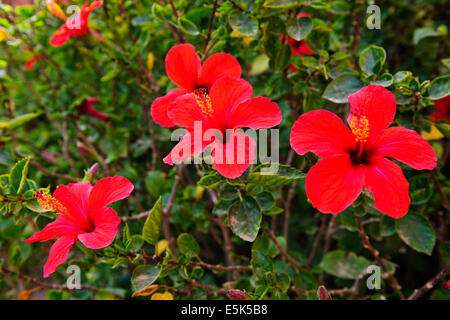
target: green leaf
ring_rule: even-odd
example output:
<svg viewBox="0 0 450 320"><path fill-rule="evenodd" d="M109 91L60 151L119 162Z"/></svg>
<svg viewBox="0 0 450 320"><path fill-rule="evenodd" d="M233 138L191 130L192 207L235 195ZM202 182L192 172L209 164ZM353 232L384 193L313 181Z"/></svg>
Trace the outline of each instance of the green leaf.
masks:
<svg viewBox="0 0 450 320"><path fill-rule="evenodd" d="M199 31L196 25L191 21L183 17L181 17L178 21L178 23L181 29L185 32L191 35L198 35L199 33Z"/></svg>
<svg viewBox="0 0 450 320"><path fill-rule="evenodd" d="M121 70L115 66L113 66L115 67L108 72L100 79L102 82L106 82L111 80L118 76L120 74Z"/></svg>
<svg viewBox="0 0 450 320"><path fill-rule="evenodd" d="M436 238L435 232L429 221L423 216L419 214L413 213L409 213L402 218L395 221L396 229L399 236L406 244L415 250L419 252L431 255L435 244Z"/></svg>
<svg viewBox="0 0 450 320"><path fill-rule="evenodd" d="M161 272L161 267L155 262L151 262L144 265L140 265L134 269L132 276L131 281L135 291L143 290L145 288L149 286L156 281L159 276Z"/></svg>
<svg viewBox="0 0 450 320"><path fill-rule="evenodd" d="M288 35L292 38L298 41L299 41L305 38L309 33L312 29L312 19L309 17L303 17L299 18L289 19L286 25Z"/></svg>
<svg viewBox="0 0 450 320"><path fill-rule="evenodd" d="M0 124L0 130L1 128L5 128L8 130L13 130L20 126L21 126L39 116L41 114L39 113L30 113L18 116L13 119L6 121L1 121Z"/></svg>
<svg viewBox="0 0 450 320"><path fill-rule="evenodd" d="M394 77L389 73L385 73L379 77L378 80L371 82L371 84L378 85L385 87L389 87L394 81Z"/></svg>
<svg viewBox="0 0 450 320"><path fill-rule="evenodd" d="M214 171L204 176L199 180L197 184L200 186L204 187L202 188L207 188L209 189L217 187L221 182L225 180L223 176L218 173L219 172Z"/></svg>
<svg viewBox="0 0 450 320"><path fill-rule="evenodd" d="M177 242L179 250L185 255L189 257L196 256L200 253L200 248L197 242L193 236L189 234L185 233L182 234L181 233L177 239Z"/></svg>
<svg viewBox="0 0 450 320"><path fill-rule="evenodd" d="M148 215L142 231L142 236L145 241L155 246L157 242L158 242L161 224L162 210L162 200L160 196Z"/></svg>
<svg viewBox="0 0 450 320"><path fill-rule="evenodd" d="M323 94L323 98L324 98L335 103L347 103L349 95L354 93L363 87L364 83L350 73L343 73L329 83L325 90Z"/></svg>
<svg viewBox="0 0 450 320"><path fill-rule="evenodd" d="M232 231L243 240L253 242L257 236L259 230L262 217L261 209L257 202L253 197L249 196L243 196L241 201L234 203L231 207L229 213L229 221Z"/></svg>
<svg viewBox="0 0 450 320"><path fill-rule="evenodd" d="M240 13L238 12L231 16L230 15L229 21L232 28L234 30L242 35L247 36L255 36L257 33L258 29L258 25L256 21L252 18L250 17L249 13L245 12L246 13Z"/></svg>
<svg viewBox="0 0 450 320"><path fill-rule="evenodd" d="M446 138L450 139L450 124L448 121L444 120L439 120L435 122L435 125L438 129Z"/></svg>
<svg viewBox="0 0 450 320"><path fill-rule="evenodd" d="M291 49L290 45L282 45L280 49L277 53L273 60L273 67L275 71L282 72L289 64L290 59L291 55Z"/></svg>
<svg viewBox="0 0 450 320"><path fill-rule="evenodd" d="M261 165L260 165L251 172L247 178L247 182L264 186L269 186L274 187L294 182L305 178L307 176L305 174L292 167L285 165L278 164L278 170L272 171L266 170L276 163L266 163Z"/></svg>
<svg viewBox="0 0 450 320"><path fill-rule="evenodd" d="M270 273L273 272L273 268L274 268L272 259L260 251L252 250L251 264L253 272L257 275L261 277L263 277L266 273Z"/></svg>
<svg viewBox="0 0 450 320"><path fill-rule="evenodd" d="M49 211L41 206L36 198L34 198L24 202L24 206L30 210L34 212L40 213Z"/></svg>
<svg viewBox="0 0 450 320"><path fill-rule="evenodd" d="M433 79L429 88L429 91L430 99L435 100L437 100L445 97L449 95L450 95L450 75L444 75Z"/></svg>
<svg viewBox="0 0 450 320"><path fill-rule="evenodd" d="M221 215L228 214L229 210L234 202L237 200L233 199L235 200L230 200L220 199L215 205L213 209L213 214L217 215Z"/></svg>
<svg viewBox="0 0 450 320"><path fill-rule="evenodd" d="M263 210L268 210L272 208L274 206L275 202L274 198L271 192L266 191L256 194L256 199Z"/></svg>
<svg viewBox="0 0 450 320"><path fill-rule="evenodd" d="M152 7L152 14L159 20L163 22L169 22L171 21L172 13L171 11L162 6L157 3L154 3Z"/></svg>
<svg viewBox="0 0 450 320"><path fill-rule="evenodd" d="M361 69L365 74L369 75L377 74L381 71L386 59L386 53L384 48L372 45L362 51L359 57L359 65Z"/></svg>
<svg viewBox="0 0 450 320"><path fill-rule="evenodd" d="M11 170L9 176L9 192L14 195L19 195L22 191L25 185L26 177L28 169L28 165L31 158L27 157L17 162Z"/></svg>
<svg viewBox="0 0 450 320"><path fill-rule="evenodd" d="M300 1L296 0L265 0L263 6L269 8L288 8L298 6L300 3Z"/></svg>
<svg viewBox="0 0 450 320"><path fill-rule="evenodd" d="M431 28L426 27L424 28L419 28L414 31L413 39L413 43L416 45L417 44L423 39L429 37L434 37L441 36L441 33Z"/></svg>
<svg viewBox="0 0 450 320"><path fill-rule="evenodd" d="M327 273L335 276L340 278L349 279L356 279L360 274L364 272L371 263L370 261L363 257L356 256L354 253L350 252L350 253L343 251L339 250L335 250L327 253L323 258L319 266Z"/></svg>

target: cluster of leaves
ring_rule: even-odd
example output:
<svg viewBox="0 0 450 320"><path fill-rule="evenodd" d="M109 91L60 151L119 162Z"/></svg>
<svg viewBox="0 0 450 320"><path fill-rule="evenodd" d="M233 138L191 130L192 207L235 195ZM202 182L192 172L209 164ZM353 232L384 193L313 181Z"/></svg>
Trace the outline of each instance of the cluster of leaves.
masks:
<svg viewBox="0 0 450 320"><path fill-rule="evenodd" d="M450 243L448 239L450 183L448 179L449 123L443 119L432 124L433 101L450 94L448 43L444 0L410 2L406 0L379 1L381 29L368 29L366 25L368 1L238 0L201 1L195 0L155 1L109 0L91 14L90 27L104 37L73 38L63 47L52 48L48 41L62 22L48 12L43 0L32 6L11 7L0 3L0 107L0 298L16 298L19 279L28 279L27 290L42 288L30 295L49 299L139 297L190 299L224 299L228 289L239 289L252 298L289 299L317 299L318 284L325 285L333 299L363 297L375 298L398 298L385 271L380 290L375 292L358 285L367 267L375 262L372 252L364 247L357 219L361 220L373 245L379 252L390 274L397 278L405 295L422 285L450 262ZM317 159L310 154L301 157L294 154L289 145L290 128L299 115L310 110L325 108L345 118L348 95L369 84L383 85L395 94L397 103L396 124L428 134L438 131L441 138L430 141L440 160L434 172L418 172L401 165L410 184L411 210L403 219L394 220L378 212L369 193L364 192L351 208L335 216L324 215L313 209L305 194L305 174ZM266 164L252 165L243 176L232 180L224 178L207 165L167 166L161 160L171 150L170 131L153 124L149 109L152 101L175 87L166 75L163 60L169 48L182 41L193 44L203 59L214 52L227 52L236 57L242 65L244 78L252 84L255 96L267 96L281 108L283 119L280 128L280 162L277 175L260 174ZM121 230L110 247L93 251L78 243L68 262L81 268L83 290L65 290L67 275L63 264L51 278L62 287L48 289L42 279L42 267L49 249L49 243L25 245L24 239L53 220L55 215L40 207L33 195L38 189L53 190L59 184L95 179L83 170L98 162L97 178L118 175L127 177L136 186L131 198L113 205L122 218ZM107 121L100 121L80 112L78 107L89 96L101 101L96 107L111 118ZM284 35L307 42L314 55L293 55ZM437 286L429 296L433 298L449 298L449 292ZM34 56L36 60L33 70L25 70L24 63ZM309 16L297 18L299 12L307 12ZM69 1L80 6L84 1Z"/></svg>

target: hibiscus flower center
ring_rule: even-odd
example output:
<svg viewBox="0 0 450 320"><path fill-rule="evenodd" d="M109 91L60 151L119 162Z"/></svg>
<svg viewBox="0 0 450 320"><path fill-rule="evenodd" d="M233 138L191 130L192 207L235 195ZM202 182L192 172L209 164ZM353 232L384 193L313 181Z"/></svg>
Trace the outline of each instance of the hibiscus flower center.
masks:
<svg viewBox="0 0 450 320"><path fill-rule="evenodd" d="M350 125L351 131L355 138L356 142L358 142L356 149L350 151L350 155L352 162L356 165L363 164L367 162L368 157L367 152L365 149L365 144L369 136L370 130L369 121L365 115L353 115L350 121Z"/></svg>
<svg viewBox="0 0 450 320"><path fill-rule="evenodd" d="M202 114L207 118L212 117L214 111L211 100L205 88L198 88L194 90L194 96L195 94L196 101L201 110Z"/></svg>
<svg viewBox="0 0 450 320"><path fill-rule="evenodd" d="M365 143L366 142L369 135L370 129L369 122L366 116L362 115L358 115L360 116L354 116L351 118L350 125L351 130L357 142L361 142Z"/></svg>

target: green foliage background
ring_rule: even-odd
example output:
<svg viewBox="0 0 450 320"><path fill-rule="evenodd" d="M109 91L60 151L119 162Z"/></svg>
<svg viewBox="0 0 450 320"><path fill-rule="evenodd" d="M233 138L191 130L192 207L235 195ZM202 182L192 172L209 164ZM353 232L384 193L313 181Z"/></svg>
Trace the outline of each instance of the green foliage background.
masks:
<svg viewBox="0 0 450 320"><path fill-rule="evenodd" d="M213 1L162 1L109 0L91 14L89 26L104 37L71 38L66 45L54 49L48 41L62 22L48 11L43 0L32 6L12 7L0 4L0 27L10 38L0 42L0 200L0 299L17 298L19 293L46 284L56 284L56 289L46 286L32 293L30 297L56 299L93 299L130 298L136 290L170 292L178 299L228 299L226 289L240 289L253 298L286 299L317 299L318 284L324 284L332 298L399 299L386 274L378 291L367 290L365 281L352 292L367 267L375 262L373 255L364 247L355 217L359 217L371 242L402 287L403 294L407 297L449 264L450 246L448 233L450 184L448 179L449 123L442 120L435 124L445 137L431 142L439 157L438 168L432 172L416 171L401 165L409 182L412 201L408 215L396 221L376 211L369 193L364 193L352 207L336 216L324 215L314 210L305 195L304 175L317 160L311 153L300 158L289 147L290 128L299 115L310 110L324 108L344 117L348 110L347 95L370 83L382 84L397 96L396 124L422 132L431 130L432 100L450 94L448 22L449 14L445 0L425 1L375 1L381 10L381 29L368 29L366 25L368 1L305 1L301 0ZM171 131L154 124L149 114L151 102L175 87L166 75L163 61L168 50L181 41L193 44L203 59L214 52L228 52L238 59L243 69L243 78L252 84L255 96L266 96L278 103L284 119L280 125L280 162L284 165L277 176L265 177L258 174L260 167L254 166L239 179L225 180L207 166L186 166L177 178L180 168L164 165L162 159L175 144L169 140ZM79 245L73 248L68 263L81 266L84 290L64 290L67 263L58 268L49 280L42 280L42 269L52 242L25 245L25 239L54 219L53 215L42 210L32 196L35 190L86 179L85 172L94 162L100 165L94 180L111 175L125 175L136 187L131 197L113 205L121 217L135 216L152 209L148 217L123 223L114 243L108 248L94 251ZM174 189L170 229L178 257L169 249L155 257L155 245L167 236L166 230L160 230L163 211L169 204ZM100 102L97 108L111 117L106 123L78 113L76 107L87 97L97 97ZM291 48L280 41L280 35L286 34L306 40L315 55L291 57ZM422 297L448 300L449 294L439 283ZM24 69L24 63L32 56L40 57L31 72ZM229 226L229 215L244 223L240 226ZM153 53L154 65L150 70L146 62L149 53ZM295 19L300 11L309 13L311 18ZM79 152L79 142L89 149L89 155ZM211 12L217 6L210 34ZM220 266L244 266L224 270ZM258 235L254 242L243 241ZM298 71L289 70L291 63ZM69 1L81 5L84 1Z"/></svg>

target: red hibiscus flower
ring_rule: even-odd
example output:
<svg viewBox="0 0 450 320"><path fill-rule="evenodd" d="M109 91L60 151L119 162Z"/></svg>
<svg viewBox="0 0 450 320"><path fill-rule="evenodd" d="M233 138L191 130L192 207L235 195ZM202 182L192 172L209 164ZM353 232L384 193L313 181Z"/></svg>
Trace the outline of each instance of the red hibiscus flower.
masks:
<svg viewBox="0 0 450 320"><path fill-rule="evenodd" d="M102 113L95 109L95 105L99 103L98 99L93 97L88 97L77 107L79 114L83 114L91 116L96 118L102 121L106 121L110 119L109 115Z"/></svg>
<svg viewBox="0 0 450 320"><path fill-rule="evenodd" d="M387 128L393 120L396 112L396 104L394 95L381 86L370 85L361 89L348 97L351 108L347 121L350 126L350 130L337 115L325 110L311 111L300 116L293 126L290 137L291 146L300 156L311 151L322 159L309 170L306 180L306 193L315 208L324 213L338 213L344 210L357 199L364 187L374 195L376 209L391 217L400 218L407 213L410 202L408 191L409 185L400 167L384 157L393 158L418 170L435 168L437 159L435 152L427 142L415 131L400 127Z"/></svg>
<svg viewBox="0 0 450 320"><path fill-rule="evenodd" d="M42 230L36 233L26 240L26 243L47 241L59 237L51 248L48 259L44 267L44 277L47 277L54 272L59 265L65 262L72 246L79 240L88 248L97 249L106 247L113 241L116 235L120 221L115 210L106 206L114 202L128 197L134 187L128 179L118 176L100 179L93 188L89 182L82 182L58 186L52 196L41 191L35 194L41 206L58 214L57 219Z"/></svg>
<svg viewBox="0 0 450 320"><path fill-rule="evenodd" d="M433 100L436 110L431 116L432 116L432 120L435 122L439 120L445 120L449 122L450 122L450 95L448 95L438 100Z"/></svg>
<svg viewBox="0 0 450 320"><path fill-rule="evenodd" d="M25 69L28 71L32 70L34 67L37 61L42 59L43 56L40 54L39 54L31 57L30 58L25 64Z"/></svg>
<svg viewBox="0 0 450 320"><path fill-rule="evenodd" d="M202 65L200 58L195 51L195 48L189 44L181 44L171 48L167 54L165 60L166 72L170 79L180 87L172 90L165 96L155 99L151 106L151 114L154 121L159 124L165 127L172 127L175 125L170 119L167 114L167 110L170 103L180 96L187 93L192 93L196 90L204 90L208 93L215 81L221 77L227 75L240 78L241 74L241 68L237 60L231 55L224 53L216 53L207 58Z"/></svg>
<svg viewBox="0 0 450 320"><path fill-rule="evenodd" d="M89 5L87 1L82 7L80 12L72 19L66 21L55 33L51 39L50 42L51 45L57 47L62 45L66 43L70 37L84 37L91 32L88 26L88 18L91 12L95 9L103 4L102 0L94 1Z"/></svg>
<svg viewBox="0 0 450 320"><path fill-rule="evenodd" d="M211 87L208 94L205 90L197 90L193 93L181 96L168 106L167 115L172 123L187 129L187 133L163 161L171 166L176 161L181 161L192 156L196 156L203 152L208 145L212 146L211 158L213 166L219 173L228 178L235 178L241 175L255 159L254 152L256 143L251 137L241 132L236 132L237 129L245 127L253 129L269 128L281 123L281 113L277 104L264 97L251 98L252 94L252 86L244 80L229 76L225 76L216 81ZM201 124L201 131L197 130L197 124ZM207 133L217 134L213 137L211 134Z"/></svg>

